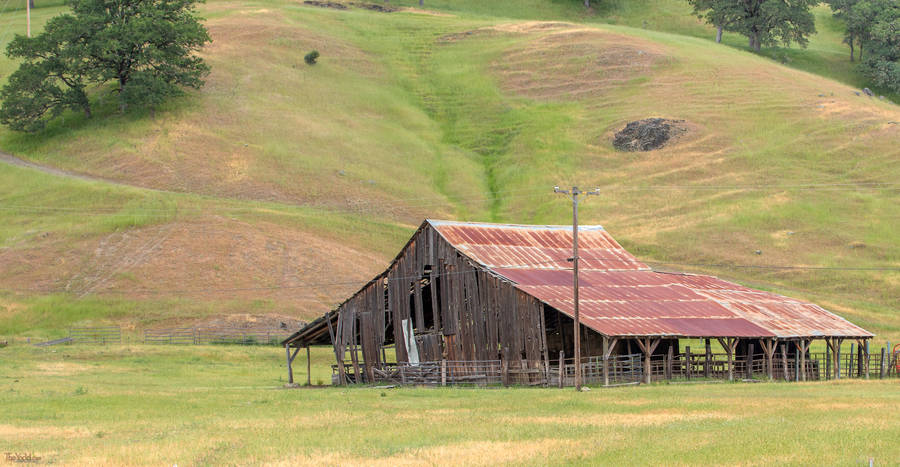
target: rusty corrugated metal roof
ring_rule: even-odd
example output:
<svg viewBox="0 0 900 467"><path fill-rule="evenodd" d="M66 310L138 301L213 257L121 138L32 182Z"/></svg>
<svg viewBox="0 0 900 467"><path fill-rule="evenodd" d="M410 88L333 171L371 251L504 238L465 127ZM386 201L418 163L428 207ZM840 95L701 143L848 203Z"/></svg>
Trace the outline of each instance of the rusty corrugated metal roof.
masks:
<svg viewBox="0 0 900 467"><path fill-rule="evenodd" d="M612 336L733 337L777 337L781 338L825 336L868 337L873 334L815 305L775 294L755 290L709 276L655 272L622 248L601 226L580 226L579 231L580 281L580 309L583 324L603 334ZM517 288L570 316L574 315L571 262L572 226L541 226L474 223L427 220L441 236L470 259L515 283Z"/></svg>

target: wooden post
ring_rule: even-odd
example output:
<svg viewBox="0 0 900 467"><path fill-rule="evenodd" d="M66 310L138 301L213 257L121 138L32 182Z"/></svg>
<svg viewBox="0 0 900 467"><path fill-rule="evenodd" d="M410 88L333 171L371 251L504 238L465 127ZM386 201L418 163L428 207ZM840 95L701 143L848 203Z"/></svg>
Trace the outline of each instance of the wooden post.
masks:
<svg viewBox="0 0 900 467"><path fill-rule="evenodd" d="M851 348L849 356L848 373L848 377L851 378L853 377L854 357L856 353L856 345L853 343L851 343Z"/></svg>
<svg viewBox="0 0 900 467"><path fill-rule="evenodd" d="M841 349L843 338L838 337L832 339L833 341L834 349L833 356L835 360L834 366L835 378L837 380L841 379L841 363L840 359L841 355Z"/></svg>
<svg viewBox="0 0 900 467"><path fill-rule="evenodd" d="M447 367L446 363L446 359L442 359L441 362L441 385L442 387L446 386Z"/></svg>
<svg viewBox="0 0 900 467"><path fill-rule="evenodd" d="M602 374L604 383L604 387L609 385L609 378L608 357L609 351L610 353L609 338L605 334L602 338Z"/></svg>
<svg viewBox="0 0 900 467"><path fill-rule="evenodd" d="M509 386L510 382L509 377L509 348L506 346L504 346L501 351L501 379L503 386Z"/></svg>
<svg viewBox="0 0 900 467"><path fill-rule="evenodd" d="M825 377L827 381L831 379L832 355L831 357L833 347L831 342L831 338L826 337L825 341L826 343L826 366Z"/></svg>
<svg viewBox="0 0 900 467"><path fill-rule="evenodd" d="M564 387L565 370L564 351L560 349L559 358L559 371L558 369L559 377L558 386L560 389Z"/></svg>
<svg viewBox="0 0 900 467"><path fill-rule="evenodd" d="M685 346L685 352L686 378L691 381L692 378L692 356L690 346Z"/></svg>
<svg viewBox="0 0 900 467"><path fill-rule="evenodd" d="M293 384L294 381L293 376L292 365L292 361L290 351L290 345L285 345L287 365L289 379L287 384Z"/></svg>
<svg viewBox="0 0 900 467"><path fill-rule="evenodd" d="M736 348L737 342L737 338L718 338L718 340L725 350L727 354L728 364L728 368L727 372L729 381L734 381L734 353Z"/></svg>
<svg viewBox="0 0 900 467"><path fill-rule="evenodd" d="M704 378L710 378L711 374L711 361L712 357L711 348L711 344L710 339L706 338L705 341L705 358L706 360L704 366Z"/></svg>
<svg viewBox="0 0 900 467"><path fill-rule="evenodd" d="M640 338L636 339L639 346L644 353L644 382L648 385L651 381L651 356L657 347L661 340L658 338L645 337L643 341Z"/></svg>
<svg viewBox="0 0 900 467"><path fill-rule="evenodd" d="M856 356L855 360L856 366L856 372L857 378L863 378L863 367L864 359L863 350L863 346L860 340L857 340L856 351Z"/></svg>
<svg viewBox="0 0 900 467"><path fill-rule="evenodd" d="M747 379L752 379L753 355L755 349L753 343L749 343L748 350L746 376Z"/></svg>
<svg viewBox="0 0 900 467"><path fill-rule="evenodd" d="M309 345L306 346L307 362L307 386L311 386L311 365L310 350Z"/></svg>
<svg viewBox="0 0 900 467"><path fill-rule="evenodd" d="M760 339L759 341L762 348L764 350L766 367L766 373L769 380L770 381L774 380L774 367L773 363L774 353L776 348L777 342L775 339Z"/></svg>
<svg viewBox="0 0 900 467"><path fill-rule="evenodd" d="M668 349L666 360L666 368L665 377L667 380L671 380L673 375L674 348L670 345Z"/></svg>
<svg viewBox="0 0 900 467"><path fill-rule="evenodd" d="M787 344L786 342L781 345L781 353L783 368L784 377L785 381L790 381L789 369L786 351Z"/></svg>
<svg viewBox="0 0 900 467"><path fill-rule="evenodd" d="M863 349L863 365L865 369L866 375L866 379L869 379L869 339L864 339L859 343L859 347Z"/></svg>
<svg viewBox="0 0 900 467"><path fill-rule="evenodd" d="M341 338L339 332L335 334L330 317L326 316L326 322L328 326L329 332L337 363L339 378L339 385L346 385L346 378L344 364L344 352L343 343L337 340ZM340 326L340 313L337 313L338 320L337 322Z"/></svg>
<svg viewBox="0 0 900 467"><path fill-rule="evenodd" d="M806 353L808 349L810 344L810 340L801 338L801 340L794 342L798 352L799 368L798 366L799 380L802 381L807 381L806 360Z"/></svg>
<svg viewBox="0 0 900 467"><path fill-rule="evenodd" d="M884 379L885 377L885 370L886 366L885 363L886 355L886 351L885 347L882 347L881 350L880 366L879 371L879 375L880 379Z"/></svg>

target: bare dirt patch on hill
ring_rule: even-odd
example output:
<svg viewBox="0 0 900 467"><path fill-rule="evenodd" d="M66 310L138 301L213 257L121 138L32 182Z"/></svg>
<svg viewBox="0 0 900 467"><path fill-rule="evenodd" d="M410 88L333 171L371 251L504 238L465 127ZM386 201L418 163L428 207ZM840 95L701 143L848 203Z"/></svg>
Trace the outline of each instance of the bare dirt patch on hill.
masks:
<svg viewBox="0 0 900 467"><path fill-rule="evenodd" d="M285 321L280 317L311 318L325 311L354 291L386 264L386 259L313 234L265 222L248 223L219 216L208 217L122 231L77 241L53 235L24 249L6 251L4 257L5 268L0 273L0 285L14 289L34 288L51 291L65 291L76 296L93 294L140 299L175 297L191 297L201 301L266 302L280 311L278 316L247 316L221 319L235 321ZM227 314L231 307L222 307Z"/></svg>

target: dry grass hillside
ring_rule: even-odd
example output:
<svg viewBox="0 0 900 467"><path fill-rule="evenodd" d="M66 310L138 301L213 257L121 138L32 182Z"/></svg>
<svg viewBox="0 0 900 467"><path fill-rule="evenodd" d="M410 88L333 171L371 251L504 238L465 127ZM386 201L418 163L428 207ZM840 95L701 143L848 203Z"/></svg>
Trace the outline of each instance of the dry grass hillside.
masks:
<svg viewBox="0 0 900 467"><path fill-rule="evenodd" d="M602 224L641 258L664 268L711 273L819 302L887 338L900 337L900 236L900 144L900 108L890 102L856 95L853 87L746 52L698 38L622 26L493 17L483 10L399 11L385 13L358 8L339 10L282 1L246 2L215 0L201 7L214 42L203 53L213 71L203 89L153 112L119 115L105 105L94 120L69 115L38 135L22 135L0 130L0 148L35 163L112 182L73 180L0 164L0 220L0 333L37 332L79 322L125 322L142 327L236 312L271 313L310 318L328 309L385 265L423 217L528 223L567 223L570 208L550 191L553 185L600 186L603 195L585 204L582 222ZM629 122L651 116L682 120L687 132L660 150L625 154L612 148L612 136ZM319 64L307 67L302 57L313 48L321 52ZM50 7L34 12L39 24L61 9ZM42 322L49 309L65 317L56 324ZM0 58L0 80L16 65ZM827 269L769 269L786 265Z"/></svg>

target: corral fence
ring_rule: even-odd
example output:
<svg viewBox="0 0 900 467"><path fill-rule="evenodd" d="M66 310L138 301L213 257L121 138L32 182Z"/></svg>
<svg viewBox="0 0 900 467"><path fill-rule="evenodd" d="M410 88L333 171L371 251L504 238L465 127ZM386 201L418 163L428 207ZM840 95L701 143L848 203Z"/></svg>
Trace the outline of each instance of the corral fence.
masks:
<svg viewBox="0 0 900 467"><path fill-rule="evenodd" d="M507 363L500 360L472 361L451 361L447 360L413 363L385 363L379 368L373 368L370 375L360 371L358 376L352 363L345 364L343 373L347 383L383 383L401 385L440 386L506 386L510 385L543 386L574 385L575 359L563 360L563 366L538 364L524 360ZM639 382L643 376L641 354L611 356L608 361L610 365L609 380L612 384L633 384ZM589 384L603 382L601 357L590 357L583 359L582 366L584 381ZM332 365L333 374L332 381L335 385L340 383L340 373L338 365Z"/></svg>
<svg viewBox="0 0 900 467"><path fill-rule="evenodd" d="M384 383L401 385L448 386L486 386L507 385L574 386L575 362L572 358L550 363L543 362L515 361L509 364L499 360L475 361L432 361L416 363L384 363L367 375L360 364L344 363L343 373L337 365L332 365L334 384L340 384L341 372L347 383ZM777 352L771 362L773 379L784 381L815 381L851 378L885 378L898 377L898 361L900 354L882 351L869 354L857 352L842 353L835 369L833 357L825 353L809 353L802 359L795 354ZM727 353L688 353L653 355L650 360L650 381L733 380L755 381L768 379L769 365L764 352L732 357L730 368ZM582 358L582 372L584 384L615 386L641 383L645 379L643 354L612 355L605 359L600 355Z"/></svg>
<svg viewBox="0 0 900 467"><path fill-rule="evenodd" d="M120 327L112 326L105 326L101 327L82 327L70 328L68 339L73 343L103 344L122 343L122 335Z"/></svg>
<svg viewBox="0 0 900 467"><path fill-rule="evenodd" d="M276 345L289 336L291 332L285 329L264 328L210 327L178 327L180 328L157 329L148 329L144 331L143 342L147 344L178 344L185 345L218 344L267 345Z"/></svg>

